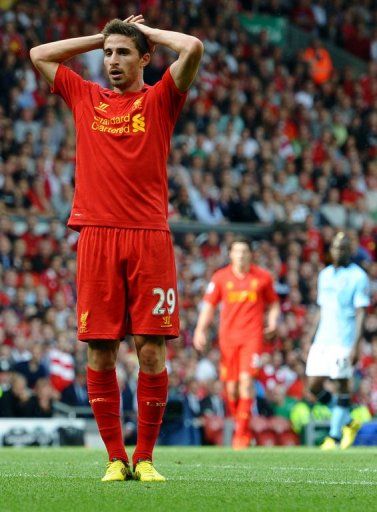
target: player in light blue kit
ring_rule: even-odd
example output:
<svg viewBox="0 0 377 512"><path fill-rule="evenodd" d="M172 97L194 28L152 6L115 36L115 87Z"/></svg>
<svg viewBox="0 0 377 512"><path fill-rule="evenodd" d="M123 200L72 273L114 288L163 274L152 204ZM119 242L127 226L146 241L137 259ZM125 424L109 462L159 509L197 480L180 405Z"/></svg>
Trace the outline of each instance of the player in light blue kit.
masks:
<svg viewBox="0 0 377 512"><path fill-rule="evenodd" d="M360 426L359 422L351 421L350 412L350 381L357 358L359 345L362 335L366 307L370 304L369 291L369 281L366 272L357 265L351 262L351 251L350 240L344 233L340 232L334 237L331 247L332 264L321 271L318 277L318 295L317 302L320 307L315 320L312 333L315 338L308 354L306 370L309 390L315 399L325 402L325 398L330 394L323 389L324 381L329 378L336 383L337 394L333 399L334 406L332 412L329 436L325 438L321 448L325 450L335 449L340 445L340 449L345 449L352 445Z"/></svg>

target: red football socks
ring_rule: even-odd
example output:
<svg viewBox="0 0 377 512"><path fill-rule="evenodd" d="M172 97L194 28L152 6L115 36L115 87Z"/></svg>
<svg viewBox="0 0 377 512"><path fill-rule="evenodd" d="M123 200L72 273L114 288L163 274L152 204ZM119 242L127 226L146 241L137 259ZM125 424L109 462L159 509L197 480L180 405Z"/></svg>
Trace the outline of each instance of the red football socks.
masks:
<svg viewBox="0 0 377 512"><path fill-rule="evenodd" d="M240 398L238 404L236 416L236 421L235 436L247 436L251 435L250 422L251 416L251 412L252 400L248 399Z"/></svg>
<svg viewBox="0 0 377 512"><path fill-rule="evenodd" d="M149 374L139 371L137 392L138 410L137 444L133 458L133 463L135 466L138 460L152 460L152 452L158 437L162 420L166 405L168 386L168 376L165 368L160 374Z"/></svg>
<svg viewBox="0 0 377 512"><path fill-rule="evenodd" d="M108 452L109 460L116 458L128 462L128 458L124 446L120 414L120 393L116 375L116 369L101 371L96 371L87 366L87 381L89 401L95 417L100 434Z"/></svg>

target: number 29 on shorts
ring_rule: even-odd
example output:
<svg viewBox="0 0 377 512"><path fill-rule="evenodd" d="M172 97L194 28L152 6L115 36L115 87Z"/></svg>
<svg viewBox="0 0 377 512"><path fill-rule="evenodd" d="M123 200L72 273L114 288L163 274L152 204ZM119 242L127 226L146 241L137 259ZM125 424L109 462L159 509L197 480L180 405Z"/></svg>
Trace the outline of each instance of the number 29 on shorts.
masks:
<svg viewBox="0 0 377 512"><path fill-rule="evenodd" d="M157 302L155 306L152 311L152 315L163 315L167 312L170 316L174 312L176 304L176 296L174 288L169 288L165 293L165 290L159 287L155 287L157 288L153 288L152 293L157 297Z"/></svg>

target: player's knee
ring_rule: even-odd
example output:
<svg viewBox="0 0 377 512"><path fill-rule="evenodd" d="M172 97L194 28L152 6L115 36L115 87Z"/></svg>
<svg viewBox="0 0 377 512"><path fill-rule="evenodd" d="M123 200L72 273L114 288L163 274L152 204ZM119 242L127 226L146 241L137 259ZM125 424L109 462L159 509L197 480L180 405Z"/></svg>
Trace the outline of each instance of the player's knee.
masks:
<svg viewBox="0 0 377 512"><path fill-rule="evenodd" d="M251 393L252 383L252 377L247 373L241 373L240 377L239 378L239 389L240 395L250 394Z"/></svg>
<svg viewBox="0 0 377 512"><path fill-rule="evenodd" d="M227 381L225 387L226 391L227 399L233 401L237 401L239 398L239 389L238 382L234 381Z"/></svg>
<svg viewBox="0 0 377 512"><path fill-rule="evenodd" d="M157 373L163 370L165 365L164 356L159 345L152 343L146 343L142 348L139 353L139 361L141 370L148 373Z"/></svg>
<svg viewBox="0 0 377 512"><path fill-rule="evenodd" d="M227 389L227 396L228 400L233 401L233 402L238 400L239 397L238 390L236 387L232 387Z"/></svg>
<svg viewBox="0 0 377 512"><path fill-rule="evenodd" d="M88 363L90 367L94 370L98 371L102 371L109 370L115 368L117 355L118 342L112 343L114 342L99 340L88 341Z"/></svg>
<svg viewBox="0 0 377 512"><path fill-rule="evenodd" d="M349 393L343 393L338 395L336 403L339 406L345 408L349 408L351 405L351 398Z"/></svg>
<svg viewBox="0 0 377 512"><path fill-rule="evenodd" d="M310 386L309 389L310 393L315 397L316 401L324 405L328 405L332 400L332 394L328 391L322 388L318 388L318 386Z"/></svg>

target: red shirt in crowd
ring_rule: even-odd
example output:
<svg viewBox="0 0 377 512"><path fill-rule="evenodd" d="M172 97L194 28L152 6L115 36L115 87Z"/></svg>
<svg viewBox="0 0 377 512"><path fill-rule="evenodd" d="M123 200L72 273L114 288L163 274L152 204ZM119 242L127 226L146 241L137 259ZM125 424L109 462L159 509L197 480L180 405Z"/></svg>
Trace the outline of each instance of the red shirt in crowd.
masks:
<svg viewBox="0 0 377 512"><path fill-rule="evenodd" d="M75 191L72 211L67 225L76 229L84 225L153 229L167 229L168 197L166 163L170 147L170 140L176 120L184 104L186 94L179 91L168 69L160 81L153 86L145 85L139 92L127 92L120 94L85 80L64 65L59 65L53 85L53 92L61 95L73 112L76 128L76 143L77 160L75 176Z"/></svg>
<svg viewBox="0 0 377 512"><path fill-rule="evenodd" d="M241 278L237 277L233 271L231 264L215 272L204 296L204 300L215 306L221 303L219 338L220 346L231 344L254 343L258 344L263 343L264 315L267 307L278 300L273 284L272 276L265 270L255 265L251 265L249 271Z"/></svg>

